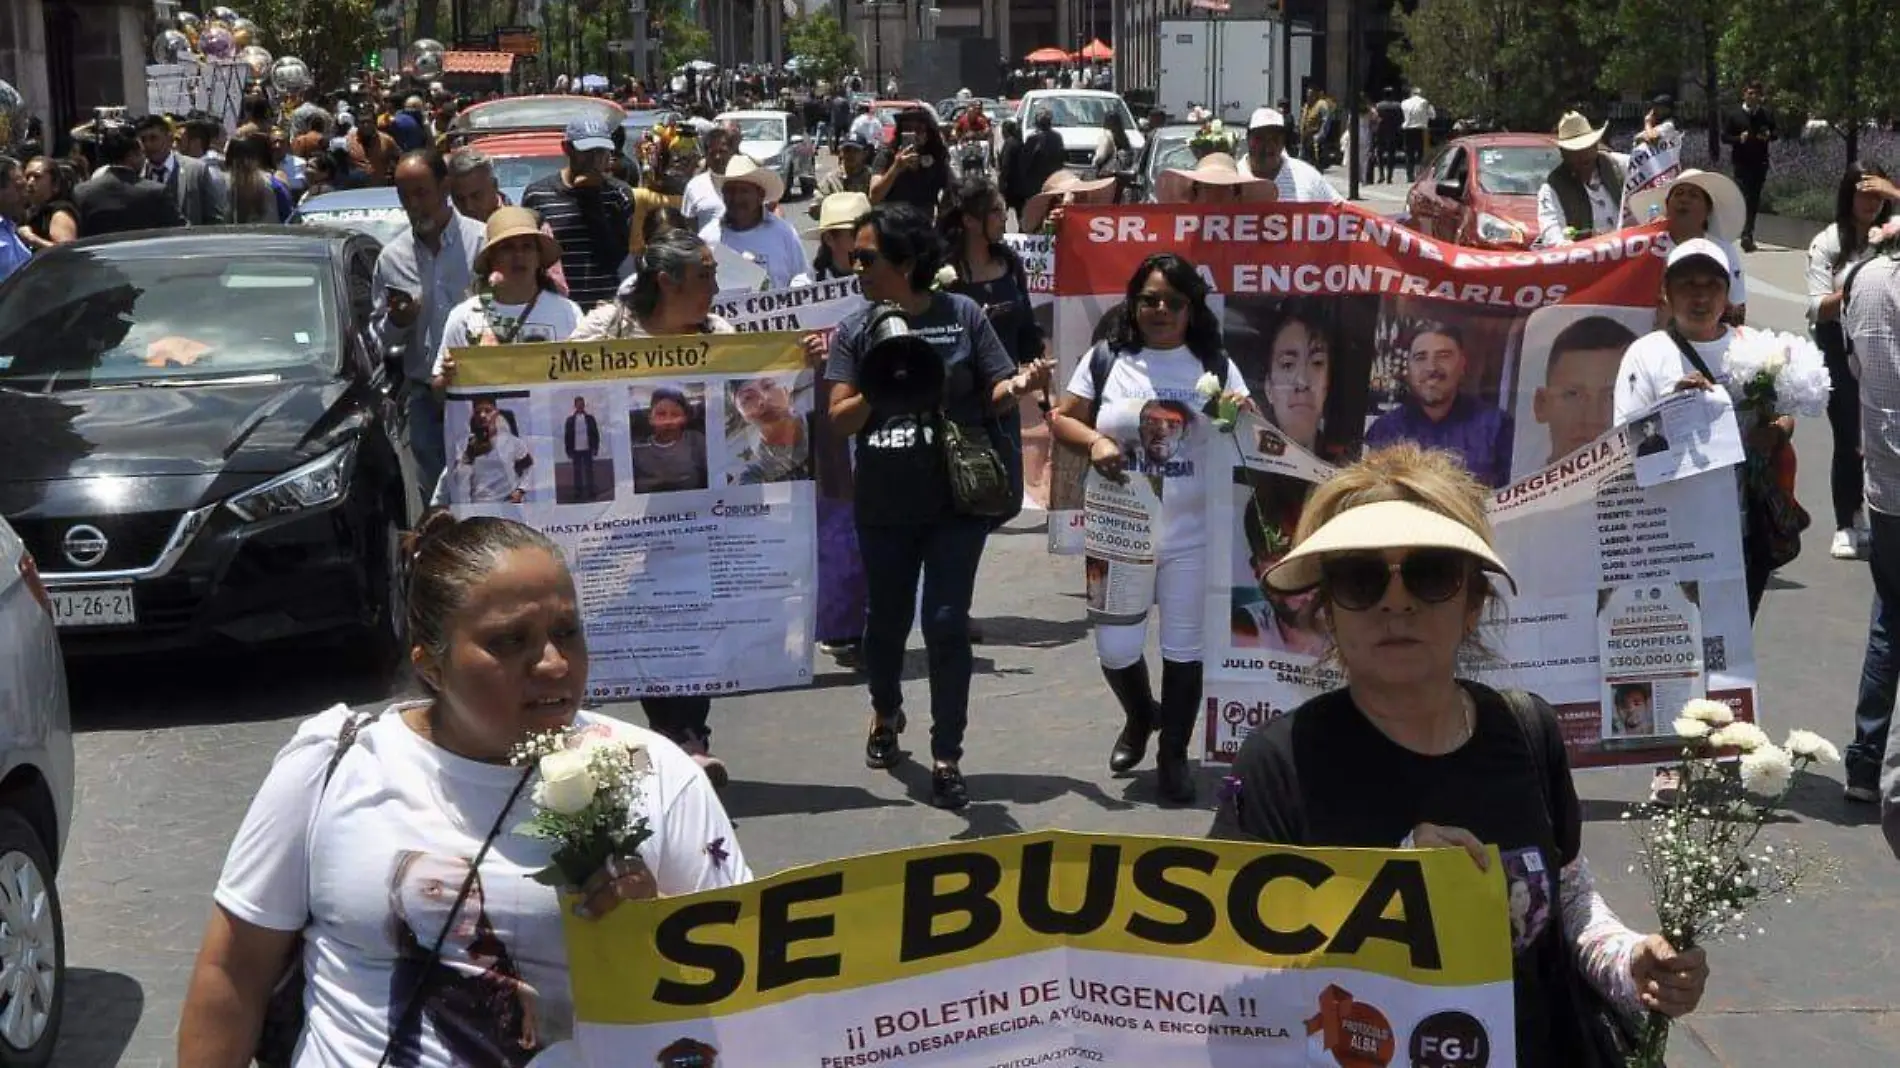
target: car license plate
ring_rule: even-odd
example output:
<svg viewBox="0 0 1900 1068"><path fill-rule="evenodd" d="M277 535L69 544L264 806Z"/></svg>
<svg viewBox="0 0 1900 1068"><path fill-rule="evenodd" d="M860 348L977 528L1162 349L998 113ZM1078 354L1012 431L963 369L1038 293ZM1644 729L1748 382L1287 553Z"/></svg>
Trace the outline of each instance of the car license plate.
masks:
<svg viewBox="0 0 1900 1068"><path fill-rule="evenodd" d="M55 623L57 628L77 628L136 624L137 619L133 588L128 585L48 591L52 605Z"/></svg>

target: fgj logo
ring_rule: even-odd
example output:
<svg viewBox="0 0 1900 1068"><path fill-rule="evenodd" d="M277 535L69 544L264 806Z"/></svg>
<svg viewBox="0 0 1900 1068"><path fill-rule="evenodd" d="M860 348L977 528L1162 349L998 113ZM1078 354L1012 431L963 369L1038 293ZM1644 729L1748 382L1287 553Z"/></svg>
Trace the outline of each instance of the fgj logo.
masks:
<svg viewBox="0 0 1900 1068"><path fill-rule="evenodd" d="M1414 1030L1409 1045L1409 1052L1413 1068L1487 1068L1491 1048L1488 1033L1480 1021L1463 1011L1448 1010L1436 1013L1421 1021Z"/></svg>
<svg viewBox="0 0 1900 1068"><path fill-rule="evenodd" d="M1330 1054L1339 1068L1388 1068L1396 1051L1392 1028L1382 1012L1372 1005L1356 1001L1350 992L1337 985L1329 985L1319 996L1319 1012L1305 1021L1309 1050L1313 1054Z"/></svg>
<svg viewBox="0 0 1900 1068"><path fill-rule="evenodd" d="M658 1068L716 1068L718 1051L712 1046L689 1037L679 1039L661 1050L657 1058Z"/></svg>

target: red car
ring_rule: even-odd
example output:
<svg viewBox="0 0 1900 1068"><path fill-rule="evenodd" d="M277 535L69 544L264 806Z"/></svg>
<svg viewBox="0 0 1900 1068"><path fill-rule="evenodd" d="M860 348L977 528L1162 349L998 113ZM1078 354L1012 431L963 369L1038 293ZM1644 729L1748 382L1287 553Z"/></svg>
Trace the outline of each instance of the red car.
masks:
<svg viewBox="0 0 1900 1068"><path fill-rule="evenodd" d="M1562 161L1553 136L1527 133L1474 134L1448 142L1433 155L1406 197L1412 227L1428 235L1466 247L1490 249L1528 249L1538 236L1536 195L1552 170Z"/></svg>

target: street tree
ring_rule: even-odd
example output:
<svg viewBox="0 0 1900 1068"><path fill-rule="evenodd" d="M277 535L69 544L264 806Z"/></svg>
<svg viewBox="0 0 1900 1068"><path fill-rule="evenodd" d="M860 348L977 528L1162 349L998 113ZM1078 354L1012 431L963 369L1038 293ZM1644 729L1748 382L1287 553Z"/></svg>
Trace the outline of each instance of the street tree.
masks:
<svg viewBox="0 0 1900 1068"><path fill-rule="evenodd" d="M1487 119L1507 129L1540 130L1553 128L1562 112L1588 96L1595 79L1596 58L1578 46L1577 16L1565 0L1432 0L1393 17L1402 38L1395 54L1409 84L1420 87L1439 109L1458 117Z"/></svg>
<svg viewBox="0 0 1900 1068"><path fill-rule="evenodd" d="M378 48L383 40L374 17L375 0L248 0L243 10L261 30L261 45L277 57L296 56L311 70L317 91L326 91L347 83L350 74L364 65L366 58Z"/></svg>
<svg viewBox="0 0 1900 1068"><path fill-rule="evenodd" d="M1734 8L1720 46L1721 63L1735 84L1759 78L1784 117L1784 134L1796 132L1808 117L1824 119L1846 140L1847 160L1858 159L1860 130L1867 121L1900 111L1900 92L1885 61L1900 49L1900 9L1886 0L1751 0Z"/></svg>
<svg viewBox="0 0 1900 1068"><path fill-rule="evenodd" d="M1748 5L1726 0L1616 0L1607 7L1589 0L1577 0L1578 25L1588 48L1603 57L1598 85L1612 96L1634 93L1646 98L1660 91L1675 95L1686 85L1696 87L1704 103L1710 158L1719 158L1720 111L1723 94L1721 52L1733 20Z"/></svg>
<svg viewBox="0 0 1900 1068"><path fill-rule="evenodd" d="M834 82L858 64L857 40L840 25L831 10L823 9L815 13L797 16L787 22L786 31L788 52L803 64L800 72L806 77Z"/></svg>

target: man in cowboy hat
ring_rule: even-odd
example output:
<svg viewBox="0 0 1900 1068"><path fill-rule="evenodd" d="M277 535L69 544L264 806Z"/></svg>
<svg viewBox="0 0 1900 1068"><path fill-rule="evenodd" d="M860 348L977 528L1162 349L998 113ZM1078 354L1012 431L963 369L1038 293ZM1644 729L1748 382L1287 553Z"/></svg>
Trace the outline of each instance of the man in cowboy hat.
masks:
<svg viewBox="0 0 1900 1068"><path fill-rule="evenodd" d="M747 155L735 154L727 163L723 172L713 178L726 206L722 217L707 225L699 234L708 244L724 246L763 266L774 289L809 283L801 239L793 226L767 210L767 205L780 201L785 193L782 180L774 170L763 167Z"/></svg>
<svg viewBox="0 0 1900 1068"><path fill-rule="evenodd" d="M613 298L620 282L620 265L626 257L634 212L632 189L608 174L609 157L614 153L613 125L601 118L585 117L569 121L563 137L567 164L559 171L531 183L522 194L521 206L535 211L551 230L562 251L562 266L571 298L584 309Z"/></svg>
<svg viewBox="0 0 1900 1068"><path fill-rule="evenodd" d="M1311 163L1289 157L1286 151L1288 125L1284 115L1276 109L1263 107L1253 111L1248 124L1248 155L1238 166L1241 177L1269 180L1277 186L1278 200L1285 202L1337 203L1344 199Z"/></svg>
<svg viewBox="0 0 1900 1068"><path fill-rule="evenodd" d="M1225 152L1212 152L1198 160L1192 170L1173 168L1165 170L1156 183L1156 202L1164 204L1179 203L1209 205L1255 202L1269 202L1277 199L1278 191L1275 183L1262 178L1250 178L1242 175L1234 158Z"/></svg>
<svg viewBox="0 0 1900 1068"><path fill-rule="evenodd" d="M1586 116L1574 111L1565 113L1557 127L1556 139L1563 158L1537 193L1539 245L1547 247L1561 245L1619 228L1621 212L1621 192L1628 166L1628 156L1603 149L1602 140L1607 126L1593 128Z"/></svg>

